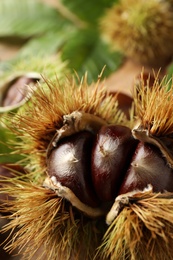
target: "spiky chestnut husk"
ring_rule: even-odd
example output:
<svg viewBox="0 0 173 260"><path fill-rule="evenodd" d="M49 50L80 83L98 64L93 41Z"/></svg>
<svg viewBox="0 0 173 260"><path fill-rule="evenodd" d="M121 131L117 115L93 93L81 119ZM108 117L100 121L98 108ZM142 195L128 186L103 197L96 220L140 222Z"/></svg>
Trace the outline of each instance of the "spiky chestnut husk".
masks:
<svg viewBox="0 0 173 260"><path fill-rule="evenodd" d="M26 176L25 182L22 177L17 180L13 180L14 186L12 184L10 180L5 181L4 188L12 197L15 201L11 200L5 203L3 208L5 208L4 213L7 211L14 213L8 218L12 221L3 228L3 232L10 230L15 233L9 236L9 241L4 248L11 253L17 248L19 254L23 255L23 259L80 259L85 256L88 259L94 259L95 250L101 242L101 239L106 229L106 227L102 219L94 220L89 220L82 214L78 212L67 202L61 198L58 198L55 192L32 183L30 176ZM19 230L16 232L16 227ZM36 253L39 251L39 255Z"/></svg>
<svg viewBox="0 0 173 260"><path fill-rule="evenodd" d="M18 59L14 62L9 64L7 63L5 67L1 72L1 80L2 80L1 84L9 80L15 76L17 76L30 72L35 72L45 76L52 80L57 80L57 76L59 80L63 77L64 77L64 73L68 73L68 69L66 67L67 63L62 61L59 55L48 56L40 55L34 55L36 56L30 55L32 56L28 55L23 59Z"/></svg>
<svg viewBox="0 0 173 260"><path fill-rule="evenodd" d="M26 259L30 259L42 245L42 253L49 259L80 259L81 256L87 259L94 259L95 251L99 245L106 228L105 222L99 213L99 218L92 220L76 209L67 201L59 196L50 186L46 186L48 183L44 181L47 175L46 173L47 163L46 159L48 150L53 151L51 140L55 142L58 137L56 136L57 130L63 126L63 120L68 120L68 116L63 118L64 115L72 114L76 110L80 111L88 118L93 118L93 129L99 125L108 124L121 123L125 124L125 118L122 112L117 109L118 105L116 98L109 96L104 88L100 88L100 81L88 87L86 75L77 85L75 79L67 79L64 84L54 83L50 81L46 80L46 86L39 86L32 97L25 110L20 110L16 116L10 119L12 124L12 129L21 140L18 144L18 152L24 154L26 158L23 163L30 173L24 176L19 175L15 178L2 181L3 185L2 193L7 192L15 199L5 203L2 209L5 213L11 211L12 215L8 218L12 220L5 230L20 228L5 249L12 250L18 246ZM87 118L82 128L87 126ZM98 122L95 126L95 118ZM81 129L75 128L75 130L81 131Z"/></svg>
<svg viewBox="0 0 173 260"><path fill-rule="evenodd" d="M117 259L123 260L128 259L142 260L146 259L151 260L168 260L172 258L173 251L172 247L173 243L173 193L153 193L152 188L150 186L142 192L135 191L134 194L126 194L116 198L117 205L114 209L114 212L119 212L105 233L102 244L98 249L97 255L102 259L108 259L112 260Z"/></svg>
<svg viewBox="0 0 173 260"><path fill-rule="evenodd" d="M153 67L162 67L166 65L170 62L173 52L172 48L173 38L172 34L173 26L173 12L172 5L167 1L163 1L153 0L149 1L141 0L121 0L120 2L115 4L109 9L107 11L100 21L101 33L105 39L109 42L112 49L121 51L124 55L131 58L141 64ZM167 43L165 48L165 42Z"/></svg>
<svg viewBox="0 0 173 260"><path fill-rule="evenodd" d="M134 189L140 187L140 182L135 188L135 180L132 186L123 184L123 189L128 188L122 192L128 192L116 197L114 205L107 215L106 221L110 225L104 237L102 245L98 248L98 255L104 259L142 259L168 260L172 258L173 234L173 217L172 213L173 207L173 193L166 192L162 193L158 192L153 192L153 186L148 186L142 192ZM141 82L135 87L134 96L136 114L138 121L137 125L132 131L134 137L138 139L142 142L153 143L157 148L159 153L162 152L162 156L166 158L167 163L172 167L172 159L171 145L173 126L173 109L171 105L173 101L173 85L170 86L170 82L166 83L166 78L161 83L157 76L151 87L149 77L146 82L146 76L141 75ZM131 177L127 173L127 177L124 181L125 183L129 177L131 181L135 175ZM148 163L147 168L153 165ZM164 169L161 174L165 174Z"/></svg>
<svg viewBox="0 0 173 260"><path fill-rule="evenodd" d="M173 87L173 83L165 77L162 81L160 81L157 74L154 82L151 87L149 81L143 80L143 75L141 75L141 84L137 84L134 90L134 97L135 107L138 119L135 126L132 131L133 136L142 142L146 142L151 143L159 148L166 159L168 164L172 167L173 165L172 136L173 136L173 108L171 104L173 99L172 95Z"/></svg>
<svg viewBox="0 0 173 260"><path fill-rule="evenodd" d="M6 156L4 152L9 153L11 150L12 144L16 138L13 134L9 132L6 126L6 115L9 113L13 113L13 117L19 109L25 109L25 103L29 101L32 94L37 87L37 82L44 84L42 77L43 73L47 77L53 81L57 79L57 76L59 81L63 81L64 76L65 72L68 76L68 71L66 67L66 63L61 61L59 55L56 55L52 57L46 57L38 55L34 56L28 56L23 59L18 59L11 64L7 63L5 68L0 72L1 76L0 89L0 137L0 153L4 153L3 158L0 154L0 161L9 163L16 162L21 156L14 155L10 155ZM10 140L7 145L7 139Z"/></svg>
<svg viewBox="0 0 173 260"><path fill-rule="evenodd" d="M126 194L118 196L107 216L107 223L114 227L114 221L114 220L124 207L137 203L137 199L138 193L142 196L143 191L146 194L149 190L151 198L160 191L164 192L164 190L173 191L173 170L169 167L164 159L162 154L159 149L160 147L156 147L151 144L146 144L141 141L136 150L134 158L132 158L132 166L122 178L125 178L119 191L120 194L124 193ZM152 96L158 95L160 99L163 93L167 93L167 90L161 88L161 84L156 77L154 84L151 88L149 80L144 79L141 85L138 84L136 92L138 102L143 104L143 99L147 98L147 102L152 102ZM119 135L115 132L119 129L115 125L111 130L111 126L105 126L97 133L98 139L104 133L103 145L108 139L113 141L114 134L116 139ZM129 243L122 254L122 260L125 254L129 254L129 259L135 255L135 259L142 259L149 255L144 253L144 249L139 247L139 251L143 253L140 255L132 249ZM172 198L172 194L168 193L158 196L159 202L156 199L156 203L164 204L167 198L168 200ZM55 152L57 152L59 148L58 142L60 139L62 133L60 128L58 136L53 140ZM117 251L113 253L113 257L104 247L104 258L118 259ZM160 253L156 246L153 250L148 253L151 254L151 259L156 257L158 260L158 255L157 251ZM117 242L115 233L115 241L113 238L113 233L111 239L109 234L110 241L106 241L107 244L112 243L115 248ZM164 258L169 260L171 247L167 247L168 252L164 253ZM107 162L106 159L105 164L101 165L94 174L95 178L99 171L102 171ZM157 238L160 245L165 243L164 238L160 239L155 231L155 235ZM103 188L107 189L107 177L105 177L105 186L101 187L98 193L98 195ZM160 212L154 213L154 218L160 220ZM152 237L152 225L148 229L149 238ZM124 139L125 136L122 130L124 126L120 126L120 131ZM148 190L144 188L149 184L154 185ZM103 150L103 153L107 151L104 146L99 150ZM170 101L170 96L167 94L167 102ZM164 217L161 221L161 225L164 224ZM140 116L140 112L137 110L137 115ZM109 167L107 175L110 176ZM171 242L172 235L171 234L169 242ZM152 95L148 95L155 92L156 90L156 93ZM97 190L98 186L96 184L95 189ZM167 229L163 236L166 236ZM54 188L56 191L56 181ZM62 188L57 186L57 190ZM62 189L63 192L68 192L68 190L66 191ZM91 163L91 172L93 166ZM66 130L63 126L62 130ZM145 227L145 219L143 219ZM173 90L171 87L171 94ZM138 188L140 191L136 192ZM57 193L60 195L65 195L63 194ZM170 209L173 208L171 204ZM154 243L152 240L150 244ZM117 157L115 152L115 158ZM169 214L167 220L170 217ZM167 223L168 226L171 223ZM161 206L159 209L162 210ZM135 127L133 131L134 134ZM159 230L158 233L162 231ZM110 157L109 155L108 162ZM109 149L111 149L110 145ZM111 224L112 220L113 224Z"/></svg>
<svg viewBox="0 0 173 260"><path fill-rule="evenodd" d="M134 205L138 205L138 201L145 202L146 196L149 200L148 209L150 208L152 213L152 208L155 204L153 203L157 202L157 205L161 205L157 209L157 211L153 213L154 224L148 225L145 217L141 217L141 221L135 222L136 216L141 213L142 207L137 208L137 212L134 214L130 213L133 217L131 226L136 225L135 229L140 231L146 228L146 234L144 231L146 241L150 241L154 247L153 251L151 249L149 253L153 260L155 256L159 257L158 254L153 256L153 253L157 252L157 245L154 244L155 239L149 240L151 235L151 238L156 237L156 242L164 248L165 253L164 255L165 259L169 259L170 253L170 249L165 242L164 238L167 236L172 236L171 229L172 224L172 220L169 215L165 222L164 220L165 218L163 214L163 207L167 207L170 203L170 206L168 212L169 214L172 209L172 203L171 199L172 194L168 193L169 192L156 196L160 193L154 193L151 187L149 190L145 189L141 191L132 190L128 193L117 197L110 211L107 209L107 211L102 213L105 215L108 211L107 219L107 223L111 224L113 231L110 238L109 230L107 234L108 241L105 242L108 247L104 247L105 244L102 245L101 249L103 249L101 255L104 255L104 259L119 259L118 251L112 251L113 253L112 255L109 250L109 246L112 242L114 248L119 248L122 253L121 256L123 260L127 251L130 259L132 255L137 259L142 259L147 255L144 251L143 244L139 249L142 255L138 254L135 250L137 245L136 238L132 241L127 239L127 243L124 248L124 242L126 239L123 232L121 239L117 241L117 235L114 231L114 219L118 219L116 217L122 216L122 212L126 211L126 208L130 207ZM54 135L49 144L47 142L47 160L52 153L58 149L59 142L64 139L68 136L86 129L92 132L96 130L97 132L103 123L108 121L103 117L99 120L97 115L91 116L89 112L84 110L85 113L77 113L77 118L75 113L72 112L70 115L65 116L65 123L61 122L61 125L57 131L54 131ZM11 190L11 191L17 199L21 196L21 200L26 206L28 203L27 213L20 213L20 210L15 210L15 202L12 202L11 206L11 210L15 212L14 217L18 215L21 216L14 219L11 225L17 226L16 220L20 222L20 218L23 222L24 226L19 231L18 235L24 234L21 238L20 242L16 241L16 245L14 242L13 244L15 247L18 243L23 243L22 245L28 241L25 236L25 233L28 229L28 224L31 222L32 214L30 214L30 208L29 203L23 201L24 195L26 195L26 199L30 196L25 193L26 184L31 185L26 179L26 183L22 180L20 181L19 179L14 182L10 184L10 180L9 179L9 185L6 181L5 184L9 192ZM50 193L50 188L52 188L54 196L56 192L58 194L57 201L60 197L64 197L64 193L71 196L72 200L68 199L73 205L74 199L74 194L65 187L59 186L59 184L55 181L52 186L47 182L45 182L44 186L47 187ZM39 187L41 180L45 176L45 172L42 172L42 178L39 180L35 178L36 172L28 175L29 179L36 184L39 189ZM151 96L146 95L148 92L148 86L145 85L144 97L141 96L141 92L137 91L139 99L137 101L142 103L144 98L148 100ZM152 229L153 225L155 226L156 224L161 226L165 224L166 222L166 229L162 230L161 231L163 235L163 239L158 236L159 231ZM94 252L92 245L94 244L94 250L98 244L95 239L91 245L88 239L89 245L88 250L93 253L92 256L93 258ZM57 241L56 254L58 249L61 255L62 248L64 241L60 240L62 241ZM82 214L74 208L71 209L73 213L70 217L74 216L74 220L79 219L77 215ZM80 228L80 231L74 240L78 247L79 245L77 242L79 237L84 235ZM69 204L65 200L61 200L66 204L63 208L65 208L69 214L70 211ZM80 246L79 249L83 249L86 256L88 260L90 256L90 253L86 252L82 246ZM73 247L73 254L77 254L78 250L77 251L72 242L71 245L69 245ZM102 104L98 103L97 102L98 108L103 108L102 106L107 101L103 100ZM157 96L162 94L160 86L157 90ZM45 203L41 203L39 202L39 206L42 205L41 210L44 211ZM90 228L93 221L86 218ZM104 221L102 216L101 221L101 226L104 227ZM30 215L29 223L24 218L24 216L28 218ZM51 219L49 223L55 224L54 219ZM41 151L37 147L37 151L41 156ZM98 212L98 209L93 208L93 212ZM17 185L21 189L19 190L15 189ZM45 236L43 240L39 240L43 243L45 242ZM55 246L50 253L55 252ZM91 210L91 208L86 208L85 207L86 211ZM33 137L33 134L29 136L31 140ZM64 214L60 211L61 218ZM128 232L133 233L132 228ZM49 199L47 198L46 204L48 204ZM149 210L147 210L147 216L152 214L148 214ZM39 111L34 108L34 111L40 112ZM37 211L37 206L33 210ZM117 227L121 230L121 225ZM86 234L85 239L89 238ZM153 87L152 89L153 93L155 90ZM95 125L95 119L98 122ZM47 214L47 208L44 213ZM142 211L144 215L145 215L145 211ZM123 218L119 221L123 222ZM100 255L98 255L98 259L100 259ZM35 137L38 136L35 132ZM33 111L33 110L28 110L29 112ZM8 225L7 229L11 227ZM153 197L156 200L152 200ZM31 202L33 207L33 200L32 202ZM81 227L81 221L79 221ZM100 233L104 234L104 231ZM50 235L47 232L46 235ZM169 249L167 253L166 249ZM118 114L116 112L116 117ZM139 112L138 116L141 114ZM88 126L88 121L90 123ZM81 215L85 218L83 214ZM79 99L79 95L77 100ZM90 119L94 118L94 120ZM49 205L51 205L51 201ZM36 245L36 247L40 245ZM119 117L116 118L120 119ZM81 96L84 97L84 95ZM46 98L46 96L43 97ZM25 135L26 134L24 130ZM36 152L36 146L35 149ZM76 197L75 200L76 203ZM60 222L57 223L60 224ZM69 230L66 231L69 232Z"/></svg>
<svg viewBox="0 0 173 260"><path fill-rule="evenodd" d="M98 121L96 125L94 120L99 119L101 125L107 123L112 124L116 122L120 124L129 124L122 112L118 110L118 103L116 100L116 96L112 97L107 94L105 88L100 87L99 81L93 86L88 86L86 75L77 85L75 78L66 78L65 82L61 83L45 80L45 84L39 86L31 99L31 103L27 104L26 111L20 111L11 122L13 126L11 130L15 132L17 136L21 137L22 142L15 144L19 147L14 148L25 155L26 153L26 159L25 164L29 168L31 167L33 171L40 172L40 174L45 171L47 165L46 158L47 149L59 129L63 126L63 122L68 120L68 115L72 115L72 121L73 119L73 111L81 111L81 114L89 115L94 115L93 123L97 128ZM76 125L73 133L81 130ZM86 125L84 122L83 131L86 127L88 119L86 119Z"/></svg>
<svg viewBox="0 0 173 260"><path fill-rule="evenodd" d="M25 60L18 60L12 64L8 65L5 71L1 71L0 98L0 155L0 161L4 163L13 163L17 162L21 159L22 161L23 157L21 154L13 154L14 144L18 139L6 126L6 115L9 113L13 113L13 117L19 109L24 109L26 101L28 103L32 94L37 87L37 83L41 81L43 85L43 80L41 74L46 71L46 75L50 77L53 81L58 75L60 82L62 79L62 70L66 71L65 63L61 62L58 55L54 57L46 57L43 61L43 57L37 56L33 57L27 56ZM54 70L54 74L52 74L52 70ZM2 174L0 170L0 178Z"/></svg>

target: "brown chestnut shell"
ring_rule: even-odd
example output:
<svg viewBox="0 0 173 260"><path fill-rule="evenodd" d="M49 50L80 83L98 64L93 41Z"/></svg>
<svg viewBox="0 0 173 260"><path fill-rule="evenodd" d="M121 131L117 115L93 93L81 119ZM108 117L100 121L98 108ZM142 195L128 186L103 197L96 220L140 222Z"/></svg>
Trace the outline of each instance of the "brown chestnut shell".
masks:
<svg viewBox="0 0 173 260"><path fill-rule="evenodd" d="M97 136L97 139L94 144L92 152L92 177L95 189L98 197L103 201L111 201L117 196L119 188L130 163L131 157L135 150L138 141L132 137L131 130L127 127L119 125L112 125L108 126L103 126L100 130Z"/></svg>
<svg viewBox="0 0 173 260"><path fill-rule="evenodd" d="M131 164L120 187L119 194L124 194L131 191L136 190L142 190L147 187L148 184L152 185L154 192L161 192L166 191L173 192L173 169L169 167L165 159L160 151L157 147L153 145L148 143L144 143L140 142L137 147L132 159Z"/></svg>
<svg viewBox="0 0 173 260"><path fill-rule="evenodd" d="M51 152L47 161L47 171L49 176L54 178L55 176L57 182L59 182L63 185L71 189L78 198L84 203L93 207L98 206L99 202L96 196L92 185L91 174L91 153L94 135L87 131L83 131L67 137L60 140L56 147Z"/></svg>

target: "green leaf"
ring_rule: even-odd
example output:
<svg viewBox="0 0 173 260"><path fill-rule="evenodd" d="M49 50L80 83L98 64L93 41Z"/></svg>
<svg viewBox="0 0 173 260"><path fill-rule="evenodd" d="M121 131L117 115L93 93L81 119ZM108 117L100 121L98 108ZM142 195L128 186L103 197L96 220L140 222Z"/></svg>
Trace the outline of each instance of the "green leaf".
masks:
<svg viewBox="0 0 173 260"><path fill-rule="evenodd" d="M69 38L70 34L74 31L74 28L70 27L67 28L63 30L52 31L40 37L37 37L30 40L21 48L19 54L16 58L20 57L21 59L22 57L24 58L27 56L37 55L42 56L48 56L58 52Z"/></svg>
<svg viewBox="0 0 173 260"><path fill-rule="evenodd" d="M122 59L121 53L110 52L109 47L103 42L101 40L97 31L88 29L86 30L80 30L74 33L72 38L65 45L62 51L62 60L68 60L70 68L73 72L75 70L78 74L80 76L84 75L85 72L87 72L89 81L97 80L98 76L106 64L106 68L104 74L106 76L117 69L121 63Z"/></svg>
<svg viewBox="0 0 173 260"><path fill-rule="evenodd" d="M2 0L2 4L0 8L0 20L1 24L0 31L0 38L4 33L8 37L12 34L16 36L25 37L28 39L16 56L12 61L13 62L19 59L25 59L29 56L42 55L48 56L60 51L62 52L62 59L69 62L69 66L74 73L75 69L81 77L88 70L89 79L96 80L102 69L106 65L105 75L107 75L116 70L121 61L121 57L119 53L111 53L106 45L102 42L100 38L97 24L95 25L88 24L87 28L83 29L71 20L68 16L68 11L64 16L59 13L63 11L62 10L49 7L34 0ZM66 7L71 9L76 14L78 14L90 23L94 22L102 14L106 7L110 6L113 1L101 0L99 4L90 0L88 1L81 2L81 0L67 1L64 0ZM6 64L1 64L1 68L5 68Z"/></svg>
<svg viewBox="0 0 173 260"><path fill-rule="evenodd" d="M105 9L111 7L112 4L118 2L118 0L101 0L97 1L89 0L83 1L85 0L71 0L73 1L65 0L61 0L61 1L64 5L67 8L77 15L80 19L87 21L89 23L95 23L98 19L103 13Z"/></svg>
<svg viewBox="0 0 173 260"><path fill-rule="evenodd" d="M0 35L1 37L13 35L17 35L21 37L25 37L36 36L44 34L56 28L56 30L62 28L67 21L66 19L62 17L60 13L56 9L44 4L43 4L36 0L1 0L0 9Z"/></svg>

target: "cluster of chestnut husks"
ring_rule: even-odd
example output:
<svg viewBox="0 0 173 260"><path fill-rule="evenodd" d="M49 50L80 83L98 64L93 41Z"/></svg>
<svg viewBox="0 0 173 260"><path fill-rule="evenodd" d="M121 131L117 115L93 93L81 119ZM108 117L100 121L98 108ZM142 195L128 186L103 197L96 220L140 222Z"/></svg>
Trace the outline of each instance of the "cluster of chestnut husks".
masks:
<svg viewBox="0 0 173 260"><path fill-rule="evenodd" d="M47 171L50 178L56 178L56 181L62 185L69 188L78 198L82 202L92 207L98 207L103 204L113 201L119 195L136 190L143 190L150 184L155 192L173 191L173 169L168 165L159 148L152 144L140 141L133 137L131 129L125 126L117 125L103 125L97 133L93 133L85 130L60 139L55 147L50 152L47 159Z"/></svg>

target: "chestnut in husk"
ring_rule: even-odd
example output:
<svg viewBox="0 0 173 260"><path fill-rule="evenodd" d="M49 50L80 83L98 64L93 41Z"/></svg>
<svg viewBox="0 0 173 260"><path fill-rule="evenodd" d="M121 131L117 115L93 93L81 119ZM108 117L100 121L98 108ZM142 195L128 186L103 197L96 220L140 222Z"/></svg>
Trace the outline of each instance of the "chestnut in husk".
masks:
<svg viewBox="0 0 173 260"><path fill-rule="evenodd" d="M18 229L16 233L6 248L12 250L17 247L24 249L24 255L30 260L42 245L46 259L78 259L103 259L108 260L123 259L163 259L168 260L172 258L173 230L173 132L173 86L168 89L161 86L162 82L155 80L153 87L144 78L134 91L134 104L128 118L119 109L116 100L96 85L89 88L84 77L79 86L73 81L62 86L47 81L47 89L38 87L31 98L29 105L10 121L15 132L21 140L17 150L26 155L26 160L22 161L29 172L4 181L1 193L9 193L13 199L8 201L3 207L3 211L11 211L10 219L13 219L3 230Z"/></svg>
<svg viewBox="0 0 173 260"><path fill-rule="evenodd" d="M159 149L155 146L151 144L145 143L140 142L137 147L134 154L129 168L120 187L119 194L124 194L131 191L136 190L144 190L148 184L152 185L154 192L162 192L166 191L173 192L173 170L168 165L165 159Z"/></svg>
<svg viewBox="0 0 173 260"><path fill-rule="evenodd" d="M129 128L124 126L116 125L111 125L109 126L103 126L97 134L97 138L93 146L92 153L92 178L95 190L99 198L103 201L111 201L116 197L118 193L119 187L129 166L130 160L131 160L131 156L134 152L136 146L138 142L133 137Z"/></svg>
<svg viewBox="0 0 173 260"><path fill-rule="evenodd" d="M107 42L113 50L117 50L123 53L127 57L142 65L158 68L164 67L170 63L173 51L172 48L173 38L172 33L173 25L173 14L172 3L167 0L163 1L153 0L148 1L142 0L121 0L114 3L104 14L100 21L100 29L103 39L107 41ZM163 47L165 42L167 43L167 48Z"/></svg>
<svg viewBox="0 0 173 260"><path fill-rule="evenodd" d="M92 131L81 131L71 135L69 128L76 132L75 124L79 130L85 125L85 121L88 115L82 114L83 120L81 114L76 112L68 116L68 124L65 122L53 139L47 154L47 172L55 190L59 189L58 195L61 196L61 188L68 187L76 195L78 200L91 207L100 205L96 202L98 197L101 208L106 202L110 203L119 195L139 190L143 191L148 185L152 185L154 192L173 191L173 169L168 165L164 156L158 146L139 140L135 134L138 131L132 130L126 126L118 125L105 125L101 126L99 121L98 130L95 126L95 133ZM70 199L71 203L80 210L82 209L79 205ZM88 124L88 129L90 129L93 122L89 117ZM90 213L87 208L83 212L93 217L93 212ZM64 198L69 199L67 192ZM104 210L101 214L107 214Z"/></svg>
<svg viewBox="0 0 173 260"><path fill-rule="evenodd" d="M33 72L29 72L31 73L25 73L14 76L1 84L0 87L0 112L3 113L10 111L20 107L22 105L24 105L31 95L31 89L32 89L36 88L37 83L41 81L41 77L39 73Z"/></svg>
<svg viewBox="0 0 173 260"><path fill-rule="evenodd" d="M12 81L11 81L9 85L10 85L4 94L2 104L3 107L15 105L18 103L19 103L27 96L28 92L28 85L31 84L35 84L41 79L37 77L35 77L35 78L28 75L23 75L20 77L16 78Z"/></svg>
<svg viewBox="0 0 173 260"><path fill-rule="evenodd" d="M56 148L52 150L49 157L47 161L47 170L48 174L55 183L58 182L62 183L65 186L71 189L80 200L88 205L93 206L98 206L98 200L93 190L91 180L91 158L90 156L94 137L92 133L85 131L86 132L81 132L77 134L72 135L60 140Z"/></svg>

